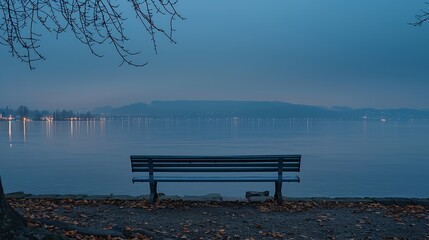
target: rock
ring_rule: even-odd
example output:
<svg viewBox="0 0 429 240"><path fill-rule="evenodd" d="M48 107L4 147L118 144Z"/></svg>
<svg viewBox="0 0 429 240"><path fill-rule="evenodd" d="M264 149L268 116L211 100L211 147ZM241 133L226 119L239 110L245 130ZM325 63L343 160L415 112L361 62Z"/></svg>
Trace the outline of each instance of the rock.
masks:
<svg viewBox="0 0 429 240"><path fill-rule="evenodd" d="M242 202L248 200L242 197L229 197L231 196L227 197L229 196L225 197L226 196L222 197L222 200L225 202Z"/></svg>
<svg viewBox="0 0 429 240"><path fill-rule="evenodd" d="M178 200L181 198L177 195L169 195L161 194L163 195L158 195L159 200Z"/></svg>
<svg viewBox="0 0 429 240"><path fill-rule="evenodd" d="M137 196L137 199L143 199L148 200L149 199L149 195L139 195L141 196Z"/></svg>
<svg viewBox="0 0 429 240"><path fill-rule="evenodd" d="M160 197L167 195L164 193L158 193L157 196Z"/></svg>
<svg viewBox="0 0 429 240"><path fill-rule="evenodd" d="M183 200L188 201L222 201L222 196L220 194L216 193L213 193L209 194L201 196L189 196L185 195L183 198Z"/></svg>
<svg viewBox="0 0 429 240"><path fill-rule="evenodd" d="M22 192L16 192L5 194L5 197L8 198L16 198L16 199L20 198L24 198L30 195L23 193L25 192L20 191Z"/></svg>
<svg viewBox="0 0 429 240"><path fill-rule="evenodd" d="M181 199L180 196L176 195L167 195L164 193L158 193L158 199L161 200L177 200Z"/></svg>
<svg viewBox="0 0 429 240"><path fill-rule="evenodd" d="M247 191L245 195L246 198L248 199L252 197L268 197L269 195L269 191L265 191L261 192L257 191Z"/></svg>
<svg viewBox="0 0 429 240"><path fill-rule="evenodd" d="M249 202L263 202L268 200L272 198L268 196L252 196L248 198Z"/></svg>

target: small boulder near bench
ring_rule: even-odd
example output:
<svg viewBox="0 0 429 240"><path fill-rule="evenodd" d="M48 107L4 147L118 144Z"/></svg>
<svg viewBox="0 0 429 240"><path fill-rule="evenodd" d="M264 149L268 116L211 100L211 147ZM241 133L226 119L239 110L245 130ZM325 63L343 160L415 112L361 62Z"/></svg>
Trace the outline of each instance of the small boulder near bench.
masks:
<svg viewBox="0 0 429 240"><path fill-rule="evenodd" d="M133 183L138 182L148 182L150 187L150 195L149 199L150 203L154 203L158 199L157 188L157 182L275 182L275 192L274 196L278 203L282 204L282 195L281 191L283 182L300 182L300 178L297 176L284 175L284 173L296 172L300 172L301 155L249 155L227 156L185 156L141 155L130 155L132 172L146 173L142 176L136 176L132 178ZM240 173L233 176L222 176L222 173ZM260 173L256 176L245 176L244 173ZM190 173L185 176L174 176L175 173ZM206 173L215 173L215 175L206 175ZM205 172L205 176L200 175Z"/></svg>

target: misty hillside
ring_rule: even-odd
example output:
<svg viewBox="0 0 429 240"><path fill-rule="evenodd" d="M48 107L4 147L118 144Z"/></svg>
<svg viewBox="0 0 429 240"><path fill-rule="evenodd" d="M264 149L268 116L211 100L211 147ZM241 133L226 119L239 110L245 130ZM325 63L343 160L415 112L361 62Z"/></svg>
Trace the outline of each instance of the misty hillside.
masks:
<svg viewBox="0 0 429 240"><path fill-rule="evenodd" d="M137 103L115 108L108 106L93 109L92 113L99 114L103 114L107 116L141 116L164 117L258 117L265 118L269 117L282 118L330 118L353 119L360 119L362 118L375 119L385 118L390 119L429 119L429 111L406 109L374 109L370 108L354 109L346 107L334 107L330 108L314 106L295 104L284 102L252 101L190 101L182 100L180 101L154 101L149 104L141 103Z"/></svg>

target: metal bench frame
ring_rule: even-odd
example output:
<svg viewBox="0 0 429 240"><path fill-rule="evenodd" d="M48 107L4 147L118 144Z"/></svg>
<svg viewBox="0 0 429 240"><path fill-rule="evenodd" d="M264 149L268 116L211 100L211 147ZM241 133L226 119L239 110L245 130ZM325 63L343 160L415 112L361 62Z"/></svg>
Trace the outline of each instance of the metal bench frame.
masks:
<svg viewBox="0 0 429 240"><path fill-rule="evenodd" d="M132 172L139 172L148 173L148 176L143 176L133 177L132 182L148 182L150 186L150 195L149 199L150 203L154 203L158 199L157 188L157 182L275 182L275 192L274 196L278 203L282 204L282 182L300 182L299 176L284 176L283 172L300 172L301 159L301 155L249 155L227 156L174 156L152 155L130 155ZM227 176L223 177L205 176L157 176L153 174L162 172L165 173L183 172L196 173L208 172L212 173L257 172L272 172L277 174L270 176Z"/></svg>

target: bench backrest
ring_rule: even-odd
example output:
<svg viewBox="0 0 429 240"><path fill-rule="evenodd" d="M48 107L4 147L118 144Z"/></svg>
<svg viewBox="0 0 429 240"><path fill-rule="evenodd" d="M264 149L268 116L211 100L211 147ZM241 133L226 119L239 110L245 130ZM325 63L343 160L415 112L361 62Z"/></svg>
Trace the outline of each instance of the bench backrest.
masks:
<svg viewBox="0 0 429 240"><path fill-rule="evenodd" d="M132 172L147 172L151 174L155 172L279 172L300 172L301 155L264 155L234 156L173 156L151 155L130 155Z"/></svg>

